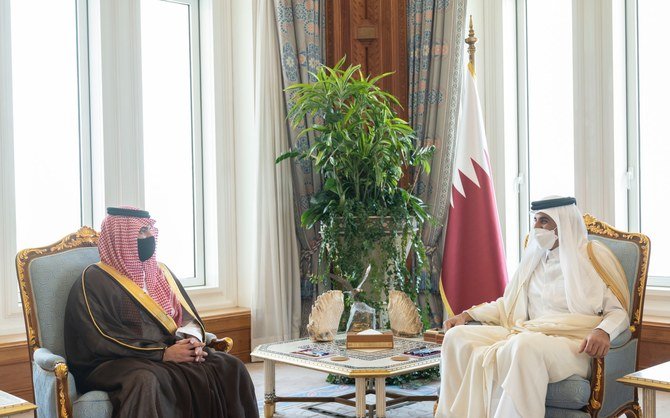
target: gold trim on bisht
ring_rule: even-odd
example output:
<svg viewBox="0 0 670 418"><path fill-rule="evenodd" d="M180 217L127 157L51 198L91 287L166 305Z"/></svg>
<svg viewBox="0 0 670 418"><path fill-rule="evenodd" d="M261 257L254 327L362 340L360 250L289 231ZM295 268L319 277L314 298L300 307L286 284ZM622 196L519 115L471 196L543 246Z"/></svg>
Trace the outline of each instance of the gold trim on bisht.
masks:
<svg viewBox="0 0 670 418"><path fill-rule="evenodd" d="M132 280L121 273L113 267L102 262L98 262L96 265L112 277L142 306L171 334L174 334L178 328L173 318L167 314L157 302L147 294L136 284Z"/></svg>
<svg viewBox="0 0 670 418"><path fill-rule="evenodd" d="M88 313L95 327L100 334L105 338L127 348L143 351L154 351L163 350L167 347L157 347L144 348L132 346L104 333L97 323L92 313L88 300L85 283L86 279L85 277L85 273L83 273L81 282L82 284L82 290L84 298Z"/></svg>
<svg viewBox="0 0 670 418"><path fill-rule="evenodd" d="M166 265L162 263L158 263L170 287L179 300L183 308L185 308L188 312L199 325L202 331L203 342L205 338L205 327L191 308L182 293L179 287L176 283L175 279Z"/></svg>

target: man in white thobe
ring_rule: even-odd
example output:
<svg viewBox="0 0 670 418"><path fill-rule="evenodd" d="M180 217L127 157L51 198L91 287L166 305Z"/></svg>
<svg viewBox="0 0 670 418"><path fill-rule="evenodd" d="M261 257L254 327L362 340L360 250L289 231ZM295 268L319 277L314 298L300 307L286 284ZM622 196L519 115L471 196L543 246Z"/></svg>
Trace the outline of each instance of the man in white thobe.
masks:
<svg viewBox="0 0 670 418"><path fill-rule="evenodd" d="M575 198L551 198L532 203L531 209L535 214L534 227L518 269L501 298L469 309L445 321L446 332L442 350L440 397L435 417L444 418L488 417L503 418L541 418L545 416L545 401L548 383L559 382L572 375L588 377L591 357L604 357L609 349L610 341L626 329L629 323L629 294L623 269L616 258L607 247L596 242L589 243L582 215L575 205ZM484 326L459 326L473 320L482 322Z"/></svg>

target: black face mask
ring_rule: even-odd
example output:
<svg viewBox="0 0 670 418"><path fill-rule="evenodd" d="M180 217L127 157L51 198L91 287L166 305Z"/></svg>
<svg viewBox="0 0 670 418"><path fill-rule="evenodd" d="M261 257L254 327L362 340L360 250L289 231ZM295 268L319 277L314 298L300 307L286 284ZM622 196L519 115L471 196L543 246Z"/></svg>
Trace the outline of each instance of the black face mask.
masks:
<svg viewBox="0 0 670 418"><path fill-rule="evenodd" d="M155 251L155 238L152 236L145 238L137 238L138 247L138 251L139 259L143 262L151 258Z"/></svg>

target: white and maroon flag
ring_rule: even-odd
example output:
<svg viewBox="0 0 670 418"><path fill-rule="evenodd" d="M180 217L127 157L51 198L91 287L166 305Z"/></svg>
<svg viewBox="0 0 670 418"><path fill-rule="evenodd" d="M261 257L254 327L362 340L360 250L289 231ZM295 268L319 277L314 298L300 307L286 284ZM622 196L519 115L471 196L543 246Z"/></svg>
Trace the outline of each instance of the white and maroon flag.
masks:
<svg viewBox="0 0 670 418"><path fill-rule="evenodd" d="M440 287L445 306L450 316L456 314L477 304L494 300L503 294L507 279L507 273L500 226L497 211L482 114L475 81L474 68L470 63L464 79L454 161L450 208L445 235L445 242Z"/></svg>

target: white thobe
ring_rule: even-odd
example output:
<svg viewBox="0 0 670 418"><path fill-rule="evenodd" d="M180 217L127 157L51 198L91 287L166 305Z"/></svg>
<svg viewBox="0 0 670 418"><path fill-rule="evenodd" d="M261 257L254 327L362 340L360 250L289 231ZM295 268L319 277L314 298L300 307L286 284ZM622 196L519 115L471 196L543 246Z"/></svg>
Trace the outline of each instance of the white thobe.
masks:
<svg viewBox="0 0 670 418"><path fill-rule="evenodd" d="M547 384L560 381L572 375L585 377L589 374L590 356L578 352L581 341L573 338L546 335L538 332L525 332L514 334L502 326L459 326L452 328L446 333L443 344L441 371L442 379L440 399L436 413L437 418L459 417L531 418L544 417ZM552 314L565 314L569 312L558 254L557 250L547 252L535 269L523 289L528 307L528 320ZM609 288L603 301L602 313L603 319L598 326L614 338L628 326L627 313ZM466 311L477 321L478 313L486 312L489 318L498 308L491 302ZM487 382L492 382L492 387L487 387ZM496 366L487 368L490 363Z"/></svg>
<svg viewBox="0 0 670 418"><path fill-rule="evenodd" d="M569 313L563 276L561 269L558 248L547 252L531 276L528 286L528 318L533 319L552 314ZM612 340L628 327L628 317L626 311L613 293L609 289L605 294L602 307L603 321L597 326L608 334ZM477 308L467 311L472 315L477 315Z"/></svg>

